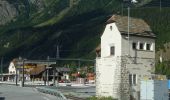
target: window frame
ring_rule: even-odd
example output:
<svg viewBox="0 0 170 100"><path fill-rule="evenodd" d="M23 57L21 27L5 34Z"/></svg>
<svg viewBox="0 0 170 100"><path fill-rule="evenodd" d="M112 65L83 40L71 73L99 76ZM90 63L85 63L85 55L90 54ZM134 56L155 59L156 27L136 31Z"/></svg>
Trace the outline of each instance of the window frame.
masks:
<svg viewBox="0 0 170 100"><path fill-rule="evenodd" d="M132 85L133 84L132 81L133 77L132 79L132 74L129 74L129 84Z"/></svg>
<svg viewBox="0 0 170 100"><path fill-rule="evenodd" d="M144 50L145 43L142 42L139 43L139 50ZM143 47L141 48L141 47ZM142 45L142 46L141 46Z"/></svg>
<svg viewBox="0 0 170 100"><path fill-rule="evenodd" d="M129 74L129 83L132 87L132 85L137 85L137 74Z"/></svg>
<svg viewBox="0 0 170 100"><path fill-rule="evenodd" d="M115 50L115 46L110 46L110 55L113 56L115 55ZM112 49L113 47L114 49ZM114 52L113 53L113 51L114 51Z"/></svg>
<svg viewBox="0 0 170 100"><path fill-rule="evenodd" d="M136 85L137 83L137 75L135 74L133 74L133 78L132 82L133 80L133 85Z"/></svg>
<svg viewBox="0 0 170 100"><path fill-rule="evenodd" d="M133 50L137 50L137 42L132 42L132 48ZM134 46L134 44L136 45ZM135 48L134 48L135 47Z"/></svg>
<svg viewBox="0 0 170 100"><path fill-rule="evenodd" d="M150 43L146 43L146 50L151 51L151 44ZM148 46L149 46L149 47L148 48Z"/></svg>

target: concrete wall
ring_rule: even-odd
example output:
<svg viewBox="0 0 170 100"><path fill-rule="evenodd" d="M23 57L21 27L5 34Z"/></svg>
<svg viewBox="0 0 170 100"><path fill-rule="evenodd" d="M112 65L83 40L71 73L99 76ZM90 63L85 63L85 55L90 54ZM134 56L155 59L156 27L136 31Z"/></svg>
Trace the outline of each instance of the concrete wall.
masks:
<svg viewBox="0 0 170 100"><path fill-rule="evenodd" d="M127 60L127 68L129 72L129 74L136 74L137 80L137 84L131 86L131 94L137 99L139 99L139 94L138 94L140 91L140 84L141 78L145 76L149 76L154 72L155 62L155 40L152 38L146 38L142 37L130 36L129 43L128 40L126 37L127 36L122 35L122 57L125 57ZM139 43L144 43L144 50L139 50ZM137 48L136 50L132 48L132 44L133 42L137 43ZM151 44L151 50L146 50L146 45L147 43Z"/></svg>
<svg viewBox="0 0 170 100"><path fill-rule="evenodd" d="M115 46L115 56L121 56L121 37L120 33L117 28L115 24L116 23L113 23L106 25L106 27L103 34L101 38L101 57L106 57L110 56L110 48L111 46ZM109 28L112 27L112 29Z"/></svg>
<svg viewBox="0 0 170 100"><path fill-rule="evenodd" d="M126 37L128 36L122 35L122 41L121 39L122 43L121 41L122 45L121 43L122 49L122 56L129 54L131 57L135 57L146 58L155 58L155 39L151 38L142 37L130 36L129 43L128 40ZM145 46L144 50L139 50L139 43L143 43L145 44L144 48ZM132 49L132 43L135 42L137 43L137 50ZM151 46L151 50L146 50L146 43L152 44Z"/></svg>
<svg viewBox="0 0 170 100"><path fill-rule="evenodd" d="M121 51L122 48L121 43L121 35L116 26L115 23L107 24L105 30L101 38L101 58L97 58L96 61L96 95L99 96L113 96L111 97L116 98L120 99L121 97L120 91L121 91L120 87L121 87ZM110 55L110 47L113 46L115 47L115 55Z"/></svg>
<svg viewBox="0 0 170 100"><path fill-rule="evenodd" d="M120 68L116 62L116 57L109 57L105 58L97 59L96 66L96 95L99 96L111 96L115 98L121 98L118 96L119 90L118 92L120 85ZM118 77L115 77L116 76Z"/></svg>

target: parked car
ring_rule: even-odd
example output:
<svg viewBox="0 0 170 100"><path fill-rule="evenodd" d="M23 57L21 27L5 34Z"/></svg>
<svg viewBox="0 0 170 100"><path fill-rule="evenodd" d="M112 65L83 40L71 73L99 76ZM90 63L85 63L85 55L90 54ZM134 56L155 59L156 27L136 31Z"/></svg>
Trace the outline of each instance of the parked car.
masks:
<svg viewBox="0 0 170 100"><path fill-rule="evenodd" d="M65 80L60 80L59 83L62 83L66 85L67 86L71 86L72 85L70 80L67 80L63 79Z"/></svg>
<svg viewBox="0 0 170 100"><path fill-rule="evenodd" d="M60 80L59 83L71 83L71 81L69 80L63 79L65 80Z"/></svg>

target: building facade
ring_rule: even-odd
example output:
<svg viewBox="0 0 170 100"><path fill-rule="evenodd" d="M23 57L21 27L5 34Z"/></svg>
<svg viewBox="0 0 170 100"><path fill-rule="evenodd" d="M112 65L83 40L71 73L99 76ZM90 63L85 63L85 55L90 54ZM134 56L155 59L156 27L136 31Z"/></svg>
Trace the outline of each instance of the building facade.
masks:
<svg viewBox="0 0 170 100"><path fill-rule="evenodd" d="M141 19L134 18L130 18L129 25L128 27L128 17L123 16L113 15L107 22L107 24L103 34L101 37L101 57L97 57L96 60L96 95L99 96L113 96L111 97L116 98L119 100L139 100L140 98L140 80L144 77L149 76L154 72L155 50L155 36L146 22Z"/></svg>

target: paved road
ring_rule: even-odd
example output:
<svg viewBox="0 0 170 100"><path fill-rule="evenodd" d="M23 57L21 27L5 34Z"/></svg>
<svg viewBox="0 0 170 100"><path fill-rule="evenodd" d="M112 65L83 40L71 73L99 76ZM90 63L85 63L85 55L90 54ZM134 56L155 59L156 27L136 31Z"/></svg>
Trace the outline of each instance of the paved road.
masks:
<svg viewBox="0 0 170 100"><path fill-rule="evenodd" d="M65 95L69 95L68 94L76 97L85 98L93 96L95 96L96 92L95 91L95 86L83 86L85 87L81 86L62 86L58 87L47 87L49 88L57 90L61 92Z"/></svg>
<svg viewBox="0 0 170 100"><path fill-rule="evenodd" d="M34 88L23 87L19 87L7 85L1 85L0 83L0 100L56 100L56 97L54 96L49 95L45 94L43 94L39 92Z"/></svg>

